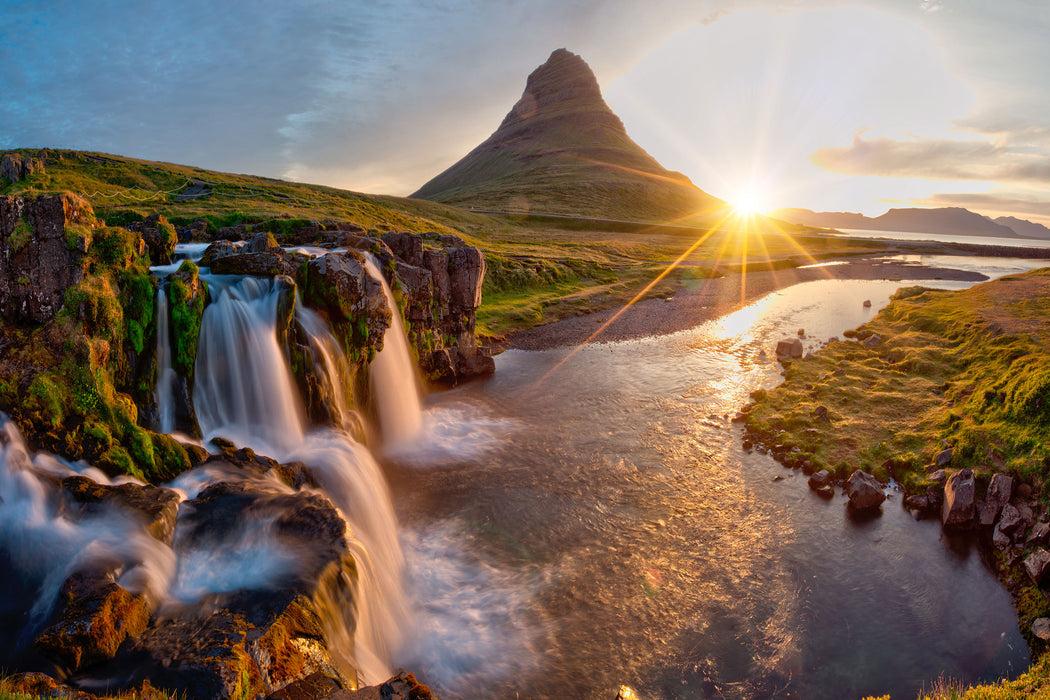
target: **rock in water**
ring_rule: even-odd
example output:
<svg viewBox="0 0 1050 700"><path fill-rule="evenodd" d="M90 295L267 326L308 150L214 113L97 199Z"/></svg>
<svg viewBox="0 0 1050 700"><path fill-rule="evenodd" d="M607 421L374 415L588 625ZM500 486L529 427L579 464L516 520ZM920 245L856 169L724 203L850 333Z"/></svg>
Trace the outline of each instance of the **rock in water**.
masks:
<svg viewBox="0 0 1050 700"><path fill-rule="evenodd" d="M942 523L945 528L965 528L972 524L975 516L975 479L972 469L963 469L951 475L945 483L944 502L942 509Z"/></svg>
<svg viewBox="0 0 1050 700"><path fill-rule="evenodd" d="M845 488L845 492L849 499L849 506L855 510L863 511L878 508L886 498L885 493L882 486L874 476L865 472L857 470L849 478Z"/></svg>
<svg viewBox="0 0 1050 700"><path fill-rule="evenodd" d="M776 354L778 358L800 358L803 354L803 344L799 338L792 338L779 341L776 347Z"/></svg>

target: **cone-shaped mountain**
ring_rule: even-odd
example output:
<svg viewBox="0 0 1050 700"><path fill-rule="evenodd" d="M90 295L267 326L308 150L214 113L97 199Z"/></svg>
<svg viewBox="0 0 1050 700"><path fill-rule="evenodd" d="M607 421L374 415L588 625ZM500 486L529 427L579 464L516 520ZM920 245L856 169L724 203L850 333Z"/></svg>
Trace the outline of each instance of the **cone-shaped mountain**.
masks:
<svg viewBox="0 0 1050 700"><path fill-rule="evenodd" d="M411 196L469 208L565 215L635 221L665 222L702 218L727 205L696 187L683 174L667 170L629 138L621 121L604 102L596 77L582 58L564 49L557 49L545 63L530 74L522 96L507 115L496 131L457 163L425 184Z"/></svg>

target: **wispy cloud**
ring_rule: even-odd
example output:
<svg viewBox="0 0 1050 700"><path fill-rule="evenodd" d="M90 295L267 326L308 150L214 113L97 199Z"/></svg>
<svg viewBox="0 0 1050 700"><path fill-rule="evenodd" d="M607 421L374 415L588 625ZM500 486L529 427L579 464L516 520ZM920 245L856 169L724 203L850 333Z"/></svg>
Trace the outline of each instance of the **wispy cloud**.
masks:
<svg viewBox="0 0 1050 700"><path fill-rule="evenodd" d="M863 130L855 133L851 145L844 147L827 147L816 150L810 157L811 163L830 171L849 175L917 178L950 181L974 181L1050 185L1050 153L1028 147L998 144L986 139L959 140L913 136L905 139L880 138L865 138Z"/></svg>

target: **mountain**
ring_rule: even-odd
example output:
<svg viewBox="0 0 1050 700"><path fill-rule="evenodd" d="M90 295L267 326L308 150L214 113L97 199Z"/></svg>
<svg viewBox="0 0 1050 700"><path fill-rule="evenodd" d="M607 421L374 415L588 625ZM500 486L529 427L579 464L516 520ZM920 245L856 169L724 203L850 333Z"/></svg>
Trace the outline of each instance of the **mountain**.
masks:
<svg viewBox="0 0 1050 700"><path fill-rule="evenodd" d="M727 204L695 187L685 175L665 169L628 136L621 120L607 107L593 72L582 58L564 49L557 49L546 62L529 75L523 94L496 131L459 161L421 187L411 196L468 208L567 215L622 220L664 222L701 217L726 208Z"/></svg>
<svg viewBox="0 0 1050 700"><path fill-rule="evenodd" d="M1005 216L994 219L996 223L1009 227L1019 235L1031 238L1045 238L1050 239L1050 228L1030 221L1010 216Z"/></svg>
<svg viewBox="0 0 1050 700"><path fill-rule="evenodd" d="M1050 229L1034 223L1010 217L1002 217L994 221L986 217L962 208L952 207L947 208L923 209L919 208L891 209L879 217L870 218L856 213L832 212L816 212L806 209L780 209L770 214L775 217L793 223L827 228L873 230L924 233L965 236L980 236L1004 238L1029 237L1050 238Z"/></svg>

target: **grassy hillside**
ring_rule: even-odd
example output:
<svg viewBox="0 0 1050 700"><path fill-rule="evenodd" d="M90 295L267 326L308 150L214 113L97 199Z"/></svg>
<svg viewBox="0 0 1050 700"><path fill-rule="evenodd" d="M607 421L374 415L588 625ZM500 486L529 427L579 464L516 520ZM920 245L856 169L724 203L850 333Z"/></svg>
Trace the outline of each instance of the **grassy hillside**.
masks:
<svg viewBox="0 0 1050 700"><path fill-rule="evenodd" d="M91 152L49 150L44 171L14 184L0 180L0 195L73 191L88 199L100 219L118 225L159 212L178 227L204 218L212 228L242 223L264 227L279 235L311 222L339 221L355 224L370 232L401 231L451 233L484 250L489 266L479 318L480 333L496 336L569 315L618 306L628 301L684 254L685 273L678 269L645 292L650 296L666 295L676 288L681 274L691 277L722 273L743 262L764 263L771 259L790 265L841 252L880 248L883 244L799 235L797 226L786 236L763 220L758 223L726 218L711 222L719 230L663 225L623 224L608 221L527 216L486 215L427 200L357 193L334 188ZM38 151L22 150L23 154L37 156Z"/></svg>

